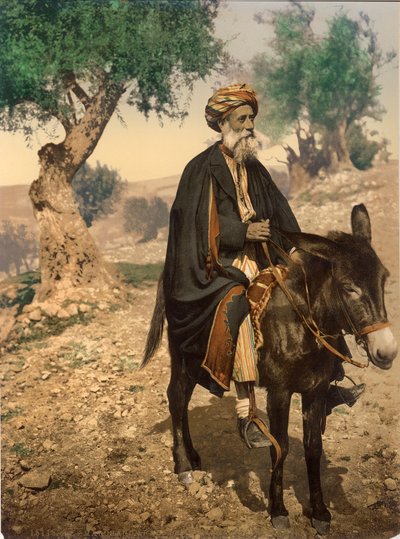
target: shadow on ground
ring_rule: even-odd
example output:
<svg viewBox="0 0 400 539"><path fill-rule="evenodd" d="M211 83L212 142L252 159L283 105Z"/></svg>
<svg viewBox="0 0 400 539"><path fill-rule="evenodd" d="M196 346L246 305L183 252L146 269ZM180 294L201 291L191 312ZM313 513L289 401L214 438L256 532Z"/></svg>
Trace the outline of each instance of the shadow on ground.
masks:
<svg viewBox="0 0 400 539"><path fill-rule="evenodd" d="M236 492L242 504L254 512L266 511L268 504L268 494L271 471L271 461L268 449L257 449L249 450L240 440L236 430L234 402L234 397L225 397L221 399L213 398L210 405L196 407L189 411L189 420L193 444L200 454L203 470L211 473L215 482L223 486L230 482L234 482ZM295 497L302 507L303 515L310 516L308 497L308 484L302 439L290 436L290 447L284 470L284 489L293 491ZM334 504L336 513L345 514L353 514L356 510L347 498L342 486L343 476L349 472L346 467L333 465L324 453L321 460L321 474L325 504ZM150 434L159 434L171 431L171 421L168 419L156 424Z"/></svg>

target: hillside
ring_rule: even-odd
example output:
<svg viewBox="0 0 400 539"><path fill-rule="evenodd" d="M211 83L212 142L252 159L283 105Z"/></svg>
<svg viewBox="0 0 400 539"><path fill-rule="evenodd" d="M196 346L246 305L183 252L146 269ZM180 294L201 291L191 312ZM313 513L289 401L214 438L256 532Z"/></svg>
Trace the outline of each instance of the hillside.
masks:
<svg viewBox="0 0 400 539"><path fill-rule="evenodd" d="M256 538L313 539L316 531L310 526L305 464L303 455L301 404L296 396L291 403L290 452L285 469L284 494L290 516L291 530L278 532L272 528L268 515L269 454L266 450L248 450L237 437L233 396L229 394L220 400L197 387L189 411L194 443L201 454L204 468L188 491L179 484L173 472L171 428L166 393L169 377L169 362L166 339L153 361L145 370L138 370L155 299L155 283L131 289L131 301L110 311L102 310L85 325L71 325L63 333L27 341L4 353L1 362L2 392L2 497L3 533L6 539L25 539L30 537L79 539L160 538L206 539L213 538L252 539ZM400 396L399 386L400 358L389 372L372 367L362 370L347 365L346 372L358 382L366 382L368 391L353 408L341 406L329 417L322 462L322 478L325 498L333 517L330 539L389 539L400 532L399 505L400 457L398 453ZM386 301L395 336L400 331L398 247L399 223L397 163L391 163L366 172L344 173L314 183L290 201L303 230L323 234L332 229L350 231L351 206L362 202L368 207L372 223L373 246L391 273L387 286ZM106 255L110 259L137 263L162 261L165 250L165 237L140 246L111 233ZM265 409L265 393L257 391L258 408ZM355 357L361 359L352 339L347 339Z"/></svg>

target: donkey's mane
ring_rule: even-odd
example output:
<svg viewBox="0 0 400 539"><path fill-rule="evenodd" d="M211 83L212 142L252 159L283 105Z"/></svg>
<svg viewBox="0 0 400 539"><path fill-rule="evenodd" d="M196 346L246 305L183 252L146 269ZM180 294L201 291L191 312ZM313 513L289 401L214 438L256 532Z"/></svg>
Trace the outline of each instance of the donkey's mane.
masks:
<svg viewBox="0 0 400 539"><path fill-rule="evenodd" d="M334 231L330 231L327 235L327 238L340 244L348 244L354 241L354 236L351 234L346 233L341 231L333 230Z"/></svg>

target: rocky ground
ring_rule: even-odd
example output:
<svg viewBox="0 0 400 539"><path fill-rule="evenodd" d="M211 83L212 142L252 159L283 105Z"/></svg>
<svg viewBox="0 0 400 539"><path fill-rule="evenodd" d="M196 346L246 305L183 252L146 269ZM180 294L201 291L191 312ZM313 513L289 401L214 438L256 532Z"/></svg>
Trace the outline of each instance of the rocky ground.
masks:
<svg viewBox="0 0 400 539"><path fill-rule="evenodd" d="M196 472L195 481L188 490L181 486L173 472L171 449L172 440L166 393L169 376L169 362L165 342L152 363L144 370L138 370L155 296L155 284L134 289L131 302L98 314L68 328L61 334L25 342L4 353L1 361L2 381L2 499L3 533L5 538L118 538L177 537L199 539L212 537L247 538L312 538L316 533L310 525L306 473L303 457L300 401L293 398L290 427L290 452L285 469L285 497L292 527L285 532L273 530L269 519L267 495L270 475L268 450L249 450L241 443L236 432L233 394L218 400L201 388L196 388L190 407L190 420L194 442L202 457L204 472ZM399 437L399 379L400 363L398 359L391 371L346 367L348 375L367 384L367 392L354 408L340 407L330 416L324 440L322 471L325 499L333 515L330 537L337 539L359 538L366 539L394 537L400 531L399 512L400 458L397 452ZM397 167L391 164L357 175L346 173L320 182L294 199L292 205L304 230L323 233L330 229L350 230L350 211L354 203L364 202L370 212L373 228L373 244L391 273L387 291L387 306L395 331L399 335L398 279L398 218ZM122 260L155 262L162 259L166 241L159 240L120 255ZM258 408L265 409L265 395L258 389ZM115 258L115 248L108 252Z"/></svg>

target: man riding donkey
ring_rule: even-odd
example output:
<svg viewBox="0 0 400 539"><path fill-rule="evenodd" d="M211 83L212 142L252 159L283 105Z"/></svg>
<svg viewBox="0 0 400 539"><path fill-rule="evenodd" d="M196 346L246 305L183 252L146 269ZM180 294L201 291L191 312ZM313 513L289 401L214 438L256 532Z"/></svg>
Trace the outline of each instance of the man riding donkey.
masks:
<svg viewBox="0 0 400 539"><path fill-rule="evenodd" d="M183 173L171 211L169 236L163 282L165 305L170 345L183 359L184 366L197 382L217 396L222 396L233 379L237 394L236 407L240 437L250 447L263 447L271 444L264 424L253 420L255 407L254 386L257 379L257 349L246 291L258 275L270 265L263 244L270 243L270 260L280 268L285 277L284 255L295 257L294 249L279 231L300 231L299 227L286 199L273 182L269 173L255 156L261 144L254 130L254 121L259 109L255 92L247 84L235 84L218 90L208 101L205 111L205 117L209 127L222 134L222 139L189 162ZM352 406L364 390L364 383L350 388L340 388L332 383L326 405L327 414L335 405L346 403ZM333 343L343 354L351 356L342 335ZM334 380L342 380L345 374L339 358Z"/></svg>

